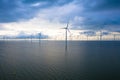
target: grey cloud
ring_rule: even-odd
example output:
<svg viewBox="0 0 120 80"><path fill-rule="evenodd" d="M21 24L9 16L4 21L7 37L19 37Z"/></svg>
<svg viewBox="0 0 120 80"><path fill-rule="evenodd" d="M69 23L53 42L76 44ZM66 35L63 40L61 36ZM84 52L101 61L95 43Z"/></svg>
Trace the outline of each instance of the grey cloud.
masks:
<svg viewBox="0 0 120 80"><path fill-rule="evenodd" d="M42 9L54 6L60 6L68 3L72 1L73 0L67 0L63 1L59 0L11 0L13 1L9 0L0 0L0 23L13 22L20 21L22 19L30 19L34 17L40 9ZM40 3L44 5L40 6L42 5L38 6L31 6L31 4L36 4L34 3ZM46 2L46 4L43 4L43 2Z"/></svg>
<svg viewBox="0 0 120 80"><path fill-rule="evenodd" d="M79 33L87 36L95 36L96 34L96 32L94 31L83 31L85 32L81 32Z"/></svg>

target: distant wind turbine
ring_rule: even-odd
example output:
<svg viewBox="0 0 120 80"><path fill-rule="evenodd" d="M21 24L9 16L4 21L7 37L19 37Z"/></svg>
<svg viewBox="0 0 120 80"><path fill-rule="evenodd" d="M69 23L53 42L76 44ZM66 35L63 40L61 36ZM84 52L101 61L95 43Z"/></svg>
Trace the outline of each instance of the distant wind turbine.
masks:
<svg viewBox="0 0 120 80"><path fill-rule="evenodd" d="M87 34L87 39L88 41L88 37L89 37Z"/></svg>
<svg viewBox="0 0 120 80"><path fill-rule="evenodd" d="M41 39L41 33L38 33L39 38L39 42Z"/></svg>
<svg viewBox="0 0 120 80"><path fill-rule="evenodd" d="M100 40L102 40L102 30L100 30Z"/></svg>
<svg viewBox="0 0 120 80"><path fill-rule="evenodd" d="M32 43L32 37L33 37L31 33L30 38Z"/></svg>
<svg viewBox="0 0 120 80"><path fill-rule="evenodd" d="M106 25L106 23L103 23L102 27L101 25L100 36L100 40L102 40L103 36L103 29Z"/></svg>
<svg viewBox="0 0 120 80"><path fill-rule="evenodd" d="M116 36L117 35L113 34L114 40L116 40Z"/></svg>

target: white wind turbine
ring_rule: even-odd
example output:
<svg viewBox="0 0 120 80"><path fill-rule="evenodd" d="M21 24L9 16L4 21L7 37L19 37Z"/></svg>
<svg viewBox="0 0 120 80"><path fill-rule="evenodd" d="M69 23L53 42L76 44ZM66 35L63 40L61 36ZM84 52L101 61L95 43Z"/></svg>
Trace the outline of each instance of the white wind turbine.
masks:
<svg viewBox="0 0 120 80"><path fill-rule="evenodd" d="M70 34L69 26L69 22L67 22L67 24L65 28L61 28L64 29L65 29L65 50L67 50L67 42L68 38L67 40L68 36L68 31Z"/></svg>
<svg viewBox="0 0 120 80"><path fill-rule="evenodd" d="M67 24L65 28L63 28L61 29L65 29L65 40L67 43L68 37L68 31L70 34L69 26L69 22L67 22Z"/></svg>

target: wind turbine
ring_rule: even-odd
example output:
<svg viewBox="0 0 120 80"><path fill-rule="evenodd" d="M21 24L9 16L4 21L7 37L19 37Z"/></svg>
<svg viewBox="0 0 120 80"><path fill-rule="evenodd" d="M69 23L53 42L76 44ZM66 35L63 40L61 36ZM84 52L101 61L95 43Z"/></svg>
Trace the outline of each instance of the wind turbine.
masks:
<svg viewBox="0 0 120 80"><path fill-rule="evenodd" d="M100 40L102 40L103 36L103 29L106 25L106 23L104 23L101 25L100 36Z"/></svg>
<svg viewBox="0 0 120 80"><path fill-rule="evenodd" d="M67 42L68 38L67 40L68 35L68 31L70 34L69 26L69 22L68 20L66 27L61 29L65 29L65 48L67 51Z"/></svg>
<svg viewBox="0 0 120 80"><path fill-rule="evenodd" d="M41 38L41 33L38 33L39 42L40 44Z"/></svg>
<svg viewBox="0 0 120 80"><path fill-rule="evenodd" d="M102 40L102 30L100 30L100 40Z"/></svg>
<svg viewBox="0 0 120 80"><path fill-rule="evenodd" d="M38 33L39 37L39 41L41 38L41 33Z"/></svg>
<svg viewBox="0 0 120 80"><path fill-rule="evenodd" d="M30 36L31 42L32 42L33 37L32 33Z"/></svg>
<svg viewBox="0 0 120 80"><path fill-rule="evenodd" d="M67 22L67 24L65 28L61 28L64 29L65 29L65 40L67 43L68 37L67 39L68 35L68 31L70 34L69 26L69 22Z"/></svg>
<svg viewBox="0 0 120 80"><path fill-rule="evenodd" d="M116 40L116 36L117 35L113 34L114 40Z"/></svg>

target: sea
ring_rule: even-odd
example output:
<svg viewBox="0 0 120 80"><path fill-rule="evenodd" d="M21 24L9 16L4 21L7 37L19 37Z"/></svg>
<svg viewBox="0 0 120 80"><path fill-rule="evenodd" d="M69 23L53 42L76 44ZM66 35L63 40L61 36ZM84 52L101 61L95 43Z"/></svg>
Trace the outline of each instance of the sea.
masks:
<svg viewBox="0 0 120 80"><path fill-rule="evenodd" d="M120 41L70 41L64 42L66 41L42 40L33 41L27 40L22 40L18 41L12 40L1 40L0 43L0 80L120 80Z"/></svg>

